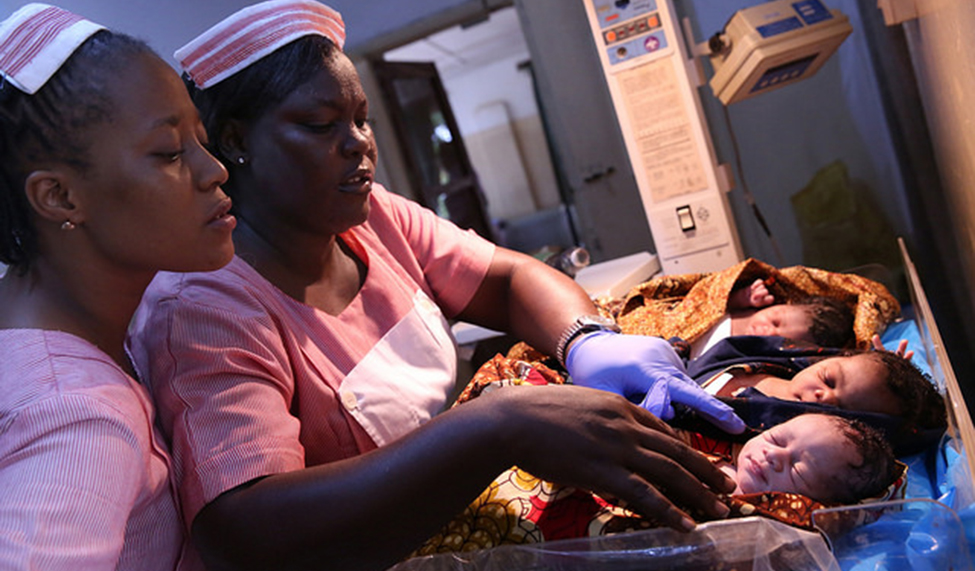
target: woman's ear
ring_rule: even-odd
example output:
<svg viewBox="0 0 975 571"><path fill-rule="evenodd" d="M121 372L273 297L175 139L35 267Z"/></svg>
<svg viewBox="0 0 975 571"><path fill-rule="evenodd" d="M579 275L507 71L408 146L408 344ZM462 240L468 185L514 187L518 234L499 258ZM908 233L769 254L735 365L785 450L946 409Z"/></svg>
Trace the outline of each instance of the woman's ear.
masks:
<svg viewBox="0 0 975 571"><path fill-rule="evenodd" d="M217 148L222 156L228 161L235 164L242 164L247 161L248 157L245 140L246 136L245 130L243 125L240 121L234 120L230 120L223 127L218 137L217 144Z"/></svg>
<svg viewBox="0 0 975 571"><path fill-rule="evenodd" d="M76 194L72 190L67 178L62 172L55 170L38 170L30 173L27 177L25 183L25 191L27 199L39 217L60 224L70 222L75 225L80 225L83 221L83 215Z"/></svg>

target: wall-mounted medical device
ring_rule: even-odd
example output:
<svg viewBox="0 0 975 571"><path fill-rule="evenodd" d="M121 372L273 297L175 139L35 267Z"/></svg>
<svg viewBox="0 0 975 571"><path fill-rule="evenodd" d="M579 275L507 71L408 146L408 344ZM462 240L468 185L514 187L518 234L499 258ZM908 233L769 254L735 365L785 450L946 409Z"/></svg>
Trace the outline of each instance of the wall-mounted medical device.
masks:
<svg viewBox="0 0 975 571"><path fill-rule="evenodd" d="M726 105L802 80L816 73L852 31L848 18L839 11L829 9L819 0L775 0L737 11L722 31L714 35L708 43L710 62L715 70L710 85L716 97Z"/></svg>
<svg viewBox="0 0 975 571"><path fill-rule="evenodd" d="M742 251L727 198L731 185L730 170L717 165L709 132L698 94L703 79L689 56L670 0L582 0L585 4L592 33L649 224L657 255L664 273L688 273L717 271L741 261Z"/></svg>

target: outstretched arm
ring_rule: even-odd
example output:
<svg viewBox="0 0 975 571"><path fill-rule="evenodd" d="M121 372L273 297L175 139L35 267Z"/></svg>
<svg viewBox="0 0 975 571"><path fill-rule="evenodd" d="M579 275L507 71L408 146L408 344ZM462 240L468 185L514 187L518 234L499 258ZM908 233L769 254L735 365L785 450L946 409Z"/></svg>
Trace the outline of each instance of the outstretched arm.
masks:
<svg viewBox="0 0 975 571"><path fill-rule="evenodd" d="M689 529L693 522L672 501L722 518L728 511L709 490L730 491L734 485L702 456L671 436L672 432L662 421L613 394L579 387L553 386L545 387L513 387L495 391L442 414L414 432L388 446L358 457L302 470L265 477L228 491L207 505L194 520L193 538L211 569L381 569L395 563L458 513L501 471L515 464L539 477L620 498L631 509L678 529Z"/></svg>
<svg viewBox="0 0 975 571"><path fill-rule="evenodd" d="M680 402L699 412L726 431L739 434L745 425L728 406L707 394L683 374L683 366L665 341L656 338L607 333L594 342L584 341L595 334L579 337L571 346L574 358L565 362L574 383L620 394L637 402L645 401L652 412L666 416L672 402ZM461 315L463 319L489 327L510 332L539 350L554 356L560 336L579 316L598 312L587 294L575 281L540 262L522 254L499 248L482 285ZM652 393L654 397L648 401L644 398Z"/></svg>

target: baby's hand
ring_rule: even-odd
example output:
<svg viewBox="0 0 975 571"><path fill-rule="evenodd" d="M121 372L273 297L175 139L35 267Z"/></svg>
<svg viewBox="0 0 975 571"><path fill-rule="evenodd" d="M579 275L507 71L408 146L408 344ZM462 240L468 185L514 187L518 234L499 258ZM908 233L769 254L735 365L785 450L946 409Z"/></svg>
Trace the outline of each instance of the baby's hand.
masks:
<svg viewBox="0 0 975 571"><path fill-rule="evenodd" d="M900 356L910 361L914 354L914 350L907 350L908 341L902 338L895 353ZM872 338L872 343L875 350L883 351L886 350L879 335L875 334Z"/></svg>
<svg viewBox="0 0 975 571"><path fill-rule="evenodd" d="M772 305L775 301L774 297L770 294L765 283L762 279L756 279L753 283L748 286L732 292L728 302L729 309L737 309L760 308Z"/></svg>

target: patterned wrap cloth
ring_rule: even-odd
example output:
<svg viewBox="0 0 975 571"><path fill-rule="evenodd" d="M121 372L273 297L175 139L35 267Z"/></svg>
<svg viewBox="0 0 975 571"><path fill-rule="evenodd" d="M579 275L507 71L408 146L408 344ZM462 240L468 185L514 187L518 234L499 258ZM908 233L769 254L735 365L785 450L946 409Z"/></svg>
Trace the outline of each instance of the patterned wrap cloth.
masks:
<svg viewBox="0 0 975 571"><path fill-rule="evenodd" d="M410 557L485 549L507 544L524 544L563 539L594 537L657 527L660 523L643 518L611 501L586 491L541 480L515 466L500 475L460 514L413 553ZM765 516L803 529L813 529L813 511L831 506L794 493L769 492L723 497L732 509L729 517ZM498 354L479 369L454 406L459 405L485 392L506 386L526 386L564 383L557 372L538 362L532 364ZM682 434L688 443L715 461L730 459L731 443L686 432ZM828 518L816 517L817 527L850 528L876 516L867 510L858 510L848 514L832 512ZM879 496L859 503L866 504L903 497L907 466L902 466L901 475ZM692 516L702 522L703 514L692 512Z"/></svg>
<svg viewBox="0 0 975 571"><path fill-rule="evenodd" d="M872 335L881 333L900 313L899 303L884 285L864 277L799 266L778 269L755 259L748 259L727 269L712 273L659 276L634 287L622 300L602 299L597 301L602 313L615 317L624 333L656 336L664 338L679 337L688 342L694 342L720 321L728 311L728 300L733 289L751 284L755 279L763 279L777 303L789 303L813 296L830 297L850 306L854 313L854 330L858 348L870 348Z"/></svg>

